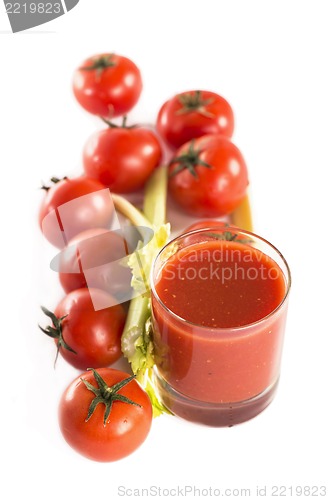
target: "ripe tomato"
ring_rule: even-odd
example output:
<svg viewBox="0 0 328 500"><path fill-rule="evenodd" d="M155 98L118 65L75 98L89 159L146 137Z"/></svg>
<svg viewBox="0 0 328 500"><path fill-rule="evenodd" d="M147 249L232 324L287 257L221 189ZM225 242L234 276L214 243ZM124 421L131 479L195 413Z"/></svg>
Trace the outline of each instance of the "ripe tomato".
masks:
<svg viewBox="0 0 328 500"><path fill-rule="evenodd" d="M73 78L73 91L77 100L84 109L93 114L111 118L117 116L122 115L131 110L138 100L142 90L142 81L140 72L137 66L128 58L115 54L106 53L93 56L85 60L75 71Z"/></svg>
<svg viewBox="0 0 328 500"><path fill-rule="evenodd" d="M229 103L222 97L214 92L193 90L176 95L163 104L159 112L157 119L157 129L165 141L173 148L178 148L192 139L200 137L207 134L221 134L229 138L232 136L234 127L234 118L232 109Z"/></svg>
<svg viewBox="0 0 328 500"><path fill-rule="evenodd" d="M59 270L59 278L62 286L66 293L79 288L87 287L92 287L104 290L113 295L119 301L125 301L131 290L131 273L130 269L122 265L122 259L129 253L124 238L116 232L106 230L106 229L97 228L82 232L76 236L70 241L68 246L60 253Z"/></svg>
<svg viewBox="0 0 328 500"><path fill-rule="evenodd" d="M207 220L203 220L195 222L186 228L182 233L183 234L184 234L191 231L199 230L209 228L213 228L222 229L230 226L229 225L229 224L223 221L219 221L214 219L205 219Z"/></svg>
<svg viewBox="0 0 328 500"><path fill-rule="evenodd" d="M97 461L108 462L122 459L137 449L145 440L150 430L152 422L152 408L150 400L147 394L135 380L126 373L108 368L101 368L96 371L89 371L76 378L68 387L62 396L59 406L59 424L62 434L69 445L78 452L88 458ZM112 392L107 389L111 386Z"/></svg>
<svg viewBox="0 0 328 500"><path fill-rule="evenodd" d="M180 148L171 162L169 169L169 191L172 197L186 212L199 217L218 217L232 212L245 196L248 183L247 168L241 152L229 139L218 135L209 135L191 141Z"/></svg>
<svg viewBox="0 0 328 500"><path fill-rule="evenodd" d="M120 359L121 354L121 336L125 322L126 314L122 306L115 301L112 296L101 290L84 288L73 291L60 301L53 313L42 307L44 313L51 319L53 324L45 328L40 327L43 332L54 338L58 350L66 361L75 367L84 370L91 366L105 367ZM96 311L93 304L98 304L102 303L104 308Z"/></svg>
<svg viewBox="0 0 328 500"><path fill-rule="evenodd" d="M63 248L69 240L82 231L92 228L99 227L108 228L110 224L113 214L113 204L110 197L110 194L104 185L97 180L84 177L80 177L72 179L65 178L61 180L52 177L54 184L49 188L45 188L47 192L41 205L39 215L39 223L43 233L50 243L59 248Z"/></svg>
<svg viewBox="0 0 328 500"><path fill-rule="evenodd" d="M189 232L204 229L208 229L208 231L204 231L204 233L200 234L197 233L184 238L184 245L189 245L200 242L200 239L204 239L205 242L212 239L224 241L236 241L247 244L251 242L251 239L235 232L234 229L238 229L237 226L230 224L226 222L222 221L207 219L208 220L203 220L193 223L182 232L181 235L184 235Z"/></svg>
<svg viewBox="0 0 328 500"><path fill-rule="evenodd" d="M110 123L108 128L95 133L91 137L87 142L84 149L83 157L84 169L87 176L97 179L116 193L128 193L140 189L145 183L153 171L160 163L162 155L161 146L156 136L151 130L140 127L126 127L124 119L122 127L112 127Z"/></svg>

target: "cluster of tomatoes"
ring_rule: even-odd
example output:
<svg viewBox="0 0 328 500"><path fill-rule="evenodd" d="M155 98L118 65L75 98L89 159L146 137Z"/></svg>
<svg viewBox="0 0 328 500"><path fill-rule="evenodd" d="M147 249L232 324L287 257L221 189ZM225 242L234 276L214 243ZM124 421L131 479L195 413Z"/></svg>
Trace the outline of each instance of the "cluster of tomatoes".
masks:
<svg viewBox="0 0 328 500"><path fill-rule="evenodd" d="M111 122L111 118L124 114L137 102L142 89L142 83L139 70L129 59L116 55L105 54L86 60L76 72L74 78L74 92L77 99L87 111L102 116L107 124L107 129L95 133L87 142L84 149L83 162L86 175L101 182L117 193L128 193L141 188L161 160L162 155L160 139L170 148L172 155L170 166L168 189L175 202L190 214L202 217L218 217L233 211L244 197L248 183L247 170L242 154L230 140L234 129L234 116L230 104L218 94L208 91L188 91L176 95L163 104L157 116L156 129L158 135L145 126L127 126L125 116L120 126Z"/></svg>
<svg viewBox="0 0 328 500"><path fill-rule="evenodd" d="M76 69L73 79L73 93L84 110L99 116L107 126L92 135L86 143L83 152L83 175L75 178L52 179L52 186L43 186L46 193L40 209L39 219L43 234L52 244L62 250L59 279L67 295L52 312L42 307L51 324L39 328L56 342L58 353L76 368L84 371L67 389L60 402L59 421L61 430L68 443L79 452L94 460L109 461L121 458L132 452L144 441L151 427L152 407L147 394L129 374L109 368L121 355L121 337L126 317L126 307L108 293L108 283L114 277L105 275L100 263L117 260L124 255L124 243L118 234L116 244L106 244L106 236L113 214L113 207L107 203L104 194L109 189L114 193L129 193L141 189L162 160L164 144L172 153L168 170L168 189L173 200L187 212L200 217L218 217L232 211L245 196L247 185L247 169L240 151L230 140L234 127L233 112L228 102L216 93L205 91L192 91L180 93L164 103L158 114L155 128L139 125L128 125L126 115L137 102L142 90L142 81L139 69L130 59L114 54L102 54L87 59ZM91 291L84 272L87 267L101 270L95 275ZM95 311L95 301L113 305ZM121 125L114 122L117 117L123 117Z"/></svg>

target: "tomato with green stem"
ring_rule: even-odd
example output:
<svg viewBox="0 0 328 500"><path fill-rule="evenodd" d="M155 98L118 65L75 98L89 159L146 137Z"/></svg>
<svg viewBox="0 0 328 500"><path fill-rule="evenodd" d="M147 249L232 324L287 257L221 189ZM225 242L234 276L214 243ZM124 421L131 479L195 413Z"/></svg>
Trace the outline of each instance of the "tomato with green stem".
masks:
<svg viewBox="0 0 328 500"><path fill-rule="evenodd" d="M142 89L142 81L140 71L133 61L126 57L117 54L109 53L105 53L90 57L83 62L75 71L73 78L73 91L76 98L80 105L87 111L93 114L111 118L125 114L133 108L139 99Z"/></svg>
<svg viewBox="0 0 328 500"><path fill-rule="evenodd" d="M152 407L149 397L134 378L124 372L108 368L91 369L74 380L68 387L61 398L59 406L59 425L64 438L71 447L84 456L95 461L110 462L124 458L136 450L145 440L151 428L152 420Z"/></svg>
<svg viewBox="0 0 328 500"><path fill-rule="evenodd" d="M180 148L170 163L168 188L171 196L174 200L185 212L198 217L218 217L226 215L233 211L245 197L248 184L248 176L246 163L240 151L229 139L219 135L207 135L187 143Z"/></svg>
<svg viewBox="0 0 328 500"><path fill-rule="evenodd" d="M43 313L51 319L52 324L45 327L38 326L44 333L53 338L57 346L56 362L59 353L68 362L76 368L84 370L91 366L104 367L112 364L121 357L121 337L126 317L126 313L122 305L118 303L112 296L102 290L82 288L74 291L65 296L59 303L53 312L42 306ZM103 304L103 309L95 310L94 304Z"/></svg>
<svg viewBox="0 0 328 500"><path fill-rule="evenodd" d="M213 92L207 91L193 90L178 94L173 97L164 103L158 114L156 127L159 133L169 146L176 149L192 139L200 137L207 134L221 134L229 138L232 136L234 128L234 120L233 111L229 103L221 96Z"/></svg>
<svg viewBox="0 0 328 500"><path fill-rule="evenodd" d="M196 221L184 229L181 234L184 234L191 231L199 230L209 228L216 228L220 229L229 227L229 224L226 222L213 219L206 219L204 220Z"/></svg>
<svg viewBox="0 0 328 500"><path fill-rule="evenodd" d="M233 230L237 229L237 226L228 223L224 221L220 221L212 219L206 219L194 223L187 227L181 234L183 235L190 232L206 229L209 230L203 233L204 241L208 241L210 239L214 239L223 241L237 241L241 243L250 243L251 239L240 236ZM200 234L192 234L188 236L187 235L184 241L190 245L195 242L199 242Z"/></svg>
<svg viewBox="0 0 328 500"><path fill-rule="evenodd" d="M155 133L151 130L141 126L126 126L126 117L124 117L122 125L118 126L107 120L104 120L108 126L106 129L95 132L89 139L84 147L83 156L83 160L84 170L87 176L95 179L107 186L115 193L129 193L138 190L143 187L146 182L160 162L162 157L162 152L160 143Z"/></svg>

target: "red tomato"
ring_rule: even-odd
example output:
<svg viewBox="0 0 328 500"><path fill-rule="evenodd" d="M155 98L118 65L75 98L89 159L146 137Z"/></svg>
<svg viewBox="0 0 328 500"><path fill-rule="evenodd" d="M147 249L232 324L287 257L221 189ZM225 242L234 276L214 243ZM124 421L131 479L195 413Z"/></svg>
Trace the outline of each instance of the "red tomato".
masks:
<svg viewBox="0 0 328 500"><path fill-rule="evenodd" d="M231 106L224 98L213 92L205 91L194 91L184 92L177 95L165 102L159 112L157 119L157 128L160 134L169 145L174 148L178 148L192 139L200 137L207 134L221 134L229 138L233 135L234 123L233 112Z"/></svg>
<svg viewBox="0 0 328 500"><path fill-rule="evenodd" d="M120 301L124 301L126 296L131 289L130 285L131 279L131 273L130 269L121 265L121 260L129 253L124 238L115 232L98 228L85 231L79 234L72 239L67 247L60 255L59 270L59 278L62 286L66 293L76 289L88 286L104 290L113 295Z"/></svg>
<svg viewBox="0 0 328 500"><path fill-rule="evenodd" d="M215 228L222 229L230 226L229 225L229 224L223 221L221 221L210 219L205 219L207 220L203 220L196 222L195 222L189 226L184 230L182 234L184 234L191 231L199 230L209 228Z"/></svg>
<svg viewBox="0 0 328 500"><path fill-rule="evenodd" d="M40 327L43 332L54 338L58 349L64 359L76 368L84 370L91 366L103 367L112 364L121 357L121 335L125 324L126 314L122 306L116 302L112 296L101 290L83 288L69 293L57 306L53 313L42 307L44 312L52 321L53 325L46 328ZM93 304L103 304L104 308L96 311Z"/></svg>
<svg viewBox="0 0 328 500"><path fill-rule="evenodd" d="M152 422L152 408L150 400L147 394L141 387L136 380L132 380L128 373L108 368L101 368L96 371L89 371L79 376L68 386L61 399L59 406L59 426L66 441L76 451L88 458L97 461L108 462L122 459L136 450L145 440L150 430ZM93 412L91 404L98 397L101 404L97 404ZM112 394L107 390L112 387Z"/></svg>
<svg viewBox="0 0 328 500"><path fill-rule="evenodd" d="M128 193L140 189L145 183L155 168L159 165L162 155L161 146L156 136L151 130L140 127L126 127L124 122L122 127L109 127L93 134L86 144L84 150L83 159L85 174L98 180L110 188L113 192L122 193Z"/></svg>
<svg viewBox="0 0 328 500"><path fill-rule="evenodd" d="M96 55L85 60L75 72L73 78L73 91L77 100L84 109L93 114L108 117L113 117L125 114L137 103L142 90L142 81L140 72L137 66L129 59L119 55L109 53Z"/></svg>
<svg viewBox="0 0 328 500"><path fill-rule="evenodd" d="M82 231L92 228L101 227L105 228L109 227L113 214L113 206L110 195L105 186L95 179L91 179L84 177L79 177L72 179L65 178L61 180L53 178L54 185L49 188L45 188L47 192L40 209L39 216L39 220L40 226L45 237L54 245L59 248L63 248L69 240Z"/></svg>
<svg viewBox="0 0 328 500"><path fill-rule="evenodd" d="M209 229L209 231L204 231L204 233L200 234L197 233L184 238L184 247L195 243L199 243L201 239L205 241L212 239L230 241L237 241L241 243L250 243L251 239L242 235L240 235L233 229L238 229L237 226L230 224L226 222L222 221L208 219L196 222L187 227L180 235L184 235L189 232L199 230L205 229Z"/></svg>
<svg viewBox="0 0 328 500"><path fill-rule="evenodd" d="M172 197L186 212L199 217L219 217L232 212L245 196L248 183L247 168L241 152L230 140L222 136L210 135L191 141L180 148L171 162L169 170L169 191Z"/></svg>

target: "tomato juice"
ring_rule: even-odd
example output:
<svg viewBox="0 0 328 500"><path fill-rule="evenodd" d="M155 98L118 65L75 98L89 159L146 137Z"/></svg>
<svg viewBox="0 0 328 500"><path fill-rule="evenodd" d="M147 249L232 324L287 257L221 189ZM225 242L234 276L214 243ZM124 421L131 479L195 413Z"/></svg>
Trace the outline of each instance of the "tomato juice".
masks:
<svg viewBox="0 0 328 500"><path fill-rule="evenodd" d="M153 272L152 295L152 307L157 373L162 382L172 392L168 401L164 401L174 413L177 406L174 400L177 395L186 400L182 413L185 418L194 419L193 409L199 401L210 407L213 415L213 406L229 408L228 425L239 422L240 414L234 419L233 406L245 402L260 398L261 394L270 393L268 402L278 381L289 285L289 273L287 265L280 255L282 263L259 248L257 237L243 241L239 238L229 241L219 239L207 230L190 233L171 242L161 254ZM276 252L270 244L271 255ZM261 239L263 246L270 245Z"/></svg>

